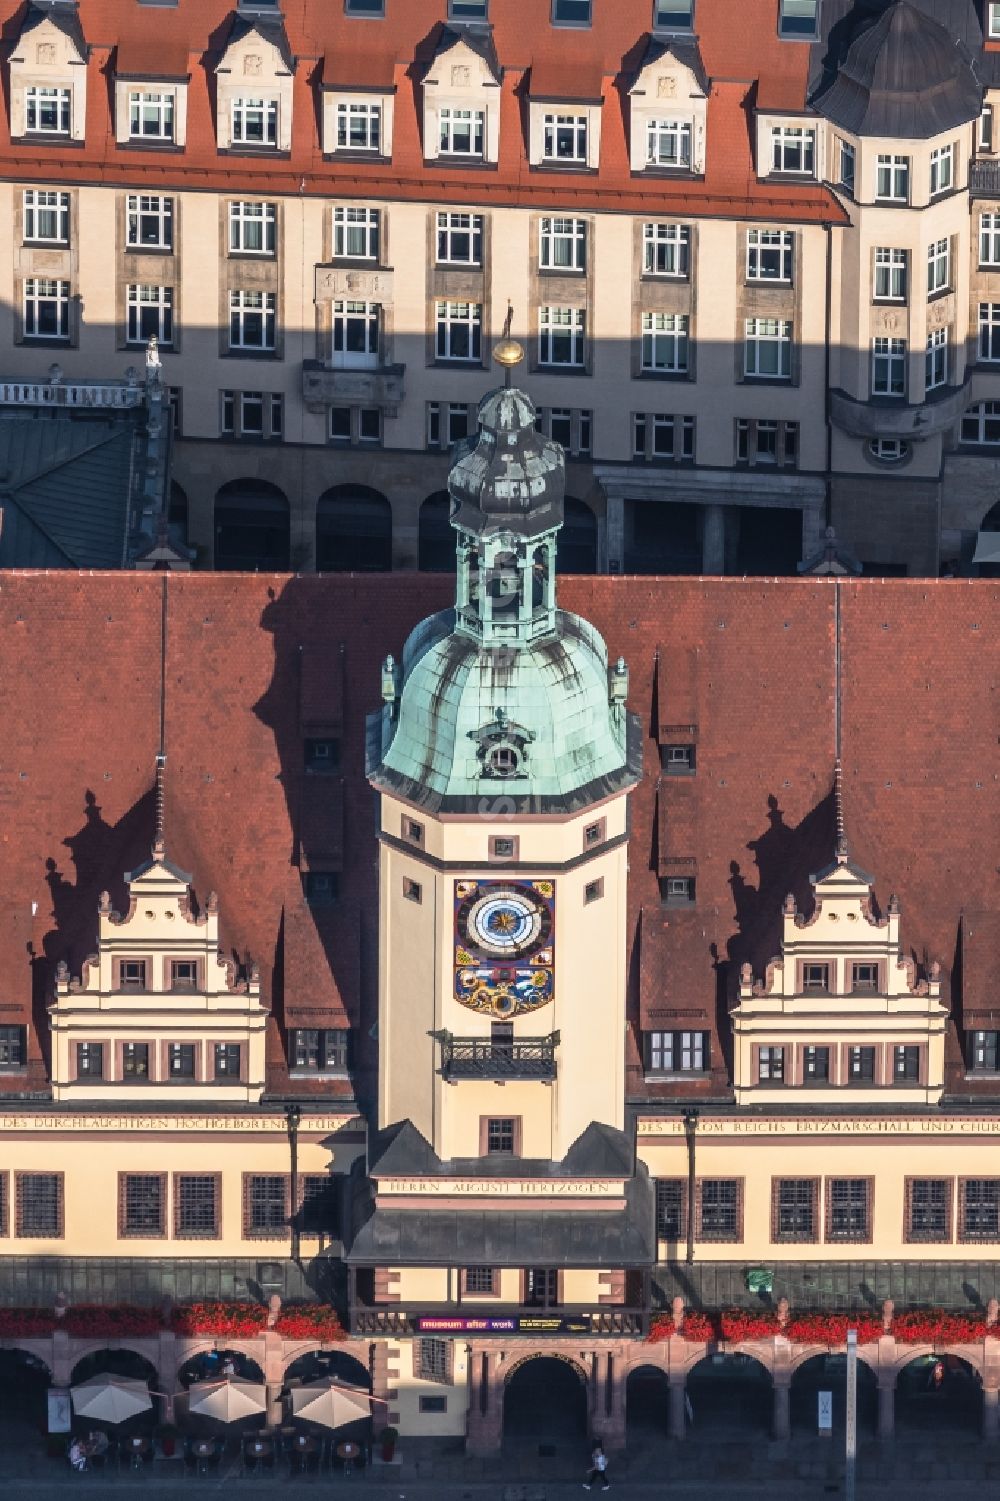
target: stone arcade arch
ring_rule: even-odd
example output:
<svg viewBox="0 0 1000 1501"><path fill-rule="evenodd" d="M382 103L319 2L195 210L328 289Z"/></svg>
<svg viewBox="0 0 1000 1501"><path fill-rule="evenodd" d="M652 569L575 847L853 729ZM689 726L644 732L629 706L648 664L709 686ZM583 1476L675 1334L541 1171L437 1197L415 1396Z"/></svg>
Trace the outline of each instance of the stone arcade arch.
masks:
<svg viewBox="0 0 1000 1501"><path fill-rule="evenodd" d="M587 1432L588 1388L586 1371L574 1360L562 1355L533 1352L514 1363L505 1374L503 1390L503 1433L505 1439L532 1439L575 1440L585 1438Z"/></svg>
<svg viewBox="0 0 1000 1501"><path fill-rule="evenodd" d="M47 1427L47 1392L52 1383L51 1371L42 1359L29 1351L17 1347L0 1350L0 1445L4 1450L21 1441L26 1426L44 1434Z"/></svg>
<svg viewBox="0 0 1000 1501"><path fill-rule="evenodd" d="M318 572L356 572L389 571L392 566L392 509L389 501L382 493L364 485L347 483L329 488L318 498L316 518L316 568Z"/></svg>
<svg viewBox="0 0 1000 1501"><path fill-rule="evenodd" d="M69 1385L73 1386L99 1375L109 1374L147 1382L149 1387L152 1405L150 1410L136 1415L118 1428L122 1432L151 1431L160 1420L162 1407L162 1390L156 1365L145 1356L130 1348L105 1346L92 1350L78 1359L72 1370Z"/></svg>
<svg viewBox="0 0 1000 1501"><path fill-rule="evenodd" d="M666 1434L669 1426L669 1379L666 1371L660 1366L647 1363L633 1365L629 1370L626 1379L626 1419L627 1431L630 1437L637 1432L647 1434Z"/></svg>
<svg viewBox="0 0 1000 1501"><path fill-rule="evenodd" d="M445 490L432 493L421 503L418 525L419 530L418 565L420 571L454 573L456 550L456 535L449 521L451 506L449 493Z"/></svg>
<svg viewBox="0 0 1000 1501"><path fill-rule="evenodd" d="M177 1385L186 1389L197 1382L220 1379L229 1373L226 1368L231 1365L231 1372L237 1379L262 1384L265 1378L263 1370L258 1362L239 1349L214 1347L189 1356L177 1370Z"/></svg>
<svg viewBox="0 0 1000 1501"><path fill-rule="evenodd" d="M846 1352L825 1352L809 1356L797 1364L792 1373L790 1389L790 1420L793 1431L816 1433L818 1422L818 1392L825 1391L832 1392L834 1433L844 1432L846 1407ZM859 1432L870 1435L876 1429L878 1402L876 1375L863 1358L859 1357L857 1364L857 1387Z"/></svg>
<svg viewBox="0 0 1000 1501"><path fill-rule="evenodd" d="M932 1430L938 1432L944 1427L976 1434L981 1430L983 1401L981 1376L971 1362L956 1354L927 1352L912 1356L898 1367L896 1379L895 1413L897 1433Z"/></svg>
<svg viewBox="0 0 1000 1501"><path fill-rule="evenodd" d="M226 483L216 492L214 518L214 564L217 571L287 571L290 564L290 517L288 499L276 485L257 479L241 479Z"/></svg>
<svg viewBox="0 0 1000 1501"><path fill-rule="evenodd" d="M715 1352L707 1354L688 1371L686 1386L694 1425L698 1430L715 1426L768 1431L772 1422L772 1376L766 1365L754 1355L743 1351Z"/></svg>

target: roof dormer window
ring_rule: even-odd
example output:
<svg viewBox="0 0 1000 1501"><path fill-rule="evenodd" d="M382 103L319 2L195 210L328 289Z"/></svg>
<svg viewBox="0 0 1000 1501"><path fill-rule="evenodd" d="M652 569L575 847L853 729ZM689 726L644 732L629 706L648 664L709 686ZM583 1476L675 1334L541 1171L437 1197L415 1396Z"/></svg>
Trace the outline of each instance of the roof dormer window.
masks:
<svg viewBox="0 0 1000 1501"><path fill-rule="evenodd" d="M586 114L566 114L546 113L544 117L543 134L543 161L564 164L585 165L587 161L588 133L588 118Z"/></svg>
<svg viewBox="0 0 1000 1501"><path fill-rule="evenodd" d="M690 121L674 118L653 118L646 123L646 166L678 169L687 171L691 169L692 159L692 125Z"/></svg>
<svg viewBox="0 0 1000 1501"><path fill-rule="evenodd" d="M441 155L458 155L479 158L483 158L485 138L485 111L446 107L441 108L439 116L439 150Z"/></svg>
<svg viewBox="0 0 1000 1501"><path fill-rule="evenodd" d="M778 124L771 127L771 170L776 173L804 175L815 175L815 153L816 131L807 127Z"/></svg>
<svg viewBox="0 0 1000 1501"><path fill-rule="evenodd" d="M819 0L779 0L778 34L781 38L791 40L813 40L818 34Z"/></svg>
<svg viewBox="0 0 1000 1501"><path fill-rule="evenodd" d="M276 147L278 138L278 101L249 97L236 97L231 104L231 141L233 145Z"/></svg>
<svg viewBox="0 0 1000 1501"><path fill-rule="evenodd" d="M175 99L173 92L149 91L130 91L128 99L129 119L129 139L135 140L174 143L174 132Z"/></svg>
<svg viewBox="0 0 1000 1501"><path fill-rule="evenodd" d="M346 16L379 18L384 17L385 11L384 0L344 0L344 7Z"/></svg>
<svg viewBox="0 0 1000 1501"><path fill-rule="evenodd" d="M25 89L25 126L27 133L49 135L69 135L71 127L71 110L72 96L70 88L33 86Z"/></svg>
<svg viewBox="0 0 1000 1501"><path fill-rule="evenodd" d="M552 23L557 26L590 27L592 23L592 0L552 0Z"/></svg>
<svg viewBox="0 0 1000 1501"><path fill-rule="evenodd" d="M654 0L653 13L653 26L655 30L690 32L694 28L694 0Z"/></svg>

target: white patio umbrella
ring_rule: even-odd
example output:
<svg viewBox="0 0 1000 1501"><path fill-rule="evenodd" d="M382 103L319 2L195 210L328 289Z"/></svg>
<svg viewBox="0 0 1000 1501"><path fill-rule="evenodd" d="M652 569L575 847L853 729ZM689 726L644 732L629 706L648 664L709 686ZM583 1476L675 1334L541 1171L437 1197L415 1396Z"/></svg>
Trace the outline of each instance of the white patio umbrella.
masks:
<svg viewBox="0 0 1000 1501"><path fill-rule="evenodd" d="M208 1417L224 1423L230 1423L265 1412L267 1405L266 1389L264 1385L231 1378L224 1378L219 1380L198 1382L190 1386L188 1412Z"/></svg>
<svg viewBox="0 0 1000 1501"><path fill-rule="evenodd" d="M79 1415L117 1425L138 1413L151 1410L152 1405L147 1382L110 1374L101 1374L70 1388L74 1411Z"/></svg>
<svg viewBox="0 0 1000 1501"><path fill-rule="evenodd" d="M294 1416L334 1429L371 1415L372 1396L365 1389L331 1380L327 1380L291 1389L292 1409Z"/></svg>

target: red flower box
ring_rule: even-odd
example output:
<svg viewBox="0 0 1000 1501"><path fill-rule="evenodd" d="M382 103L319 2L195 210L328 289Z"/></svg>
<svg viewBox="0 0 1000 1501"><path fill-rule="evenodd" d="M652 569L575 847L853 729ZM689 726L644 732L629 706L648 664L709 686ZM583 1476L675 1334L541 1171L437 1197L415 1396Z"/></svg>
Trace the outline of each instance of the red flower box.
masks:
<svg viewBox="0 0 1000 1501"><path fill-rule="evenodd" d="M770 1338L781 1331L776 1315L772 1312L762 1312L738 1309L729 1309L722 1312L720 1316L720 1327L723 1338L733 1343L753 1339Z"/></svg>
<svg viewBox="0 0 1000 1501"><path fill-rule="evenodd" d="M86 1337L101 1336L156 1336L164 1326L160 1309L126 1304L105 1306L82 1304L69 1307L58 1325L71 1335Z"/></svg>
<svg viewBox="0 0 1000 1501"><path fill-rule="evenodd" d="M994 1333L994 1329L988 1330L983 1317L934 1309L904 1312L893 1318L892 1332L897 1342L942 1344L979 1342L987 1333Z"/></svg>
<svg viewBox="0 0 1000 1501"><path fill-rule="evenodd" d="M263 1332L267 1325L267 1309L259 1304L235 1302L231 1303L210 1302L178 1306L172 1310L171 1325L175 1333L182 1335L226 1335L236 1337L253 1337Z"/></svg>
<svg viewBox="0 0 1000 1501"><path fill-rule="evenodd" d="M830 1313L813 1313L790 1317L784 1331L787 1338L797 1343L806 1344L816 1343L837 1346L846 1344L847 1330L852 1327L857 1330L858 1343L862 1345L876 1341L883 1333L882 1321L867 1314Z"/></svg>
<svg viewBox="0 0 1000 1501"><path fill-rule="evenodd" d="M0 1337L32 1337L47 1336L52 1333L57 1321L52 1310L33 1307L2 1307L0 1311Z"/></svg>
<svg viewBox="0 0 1000 1501"><path fill-rule="evenodd" d="M283 1308L275 1324L276 1332L287 1338L298 1338L313 1339L323 1343L342 1340L347 1337L336 1310L327 1305L317 1304L308 1304Z"/></svg>

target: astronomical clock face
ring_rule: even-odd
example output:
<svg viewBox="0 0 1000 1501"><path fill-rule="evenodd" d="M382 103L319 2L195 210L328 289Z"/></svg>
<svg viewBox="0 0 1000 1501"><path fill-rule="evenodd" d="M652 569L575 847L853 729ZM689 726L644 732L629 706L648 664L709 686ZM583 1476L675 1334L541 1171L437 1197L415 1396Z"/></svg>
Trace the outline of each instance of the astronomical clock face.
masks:
<svg viewBox="0 0 1000 1501"><path fill-rule="evenodd" d="M505 1019L534 1010L552 1000L554 975L554 883L550 881L525 882L507 881L457 881L455 888L455 998L469 1009Z"/></svg>

